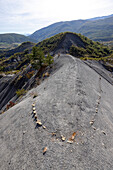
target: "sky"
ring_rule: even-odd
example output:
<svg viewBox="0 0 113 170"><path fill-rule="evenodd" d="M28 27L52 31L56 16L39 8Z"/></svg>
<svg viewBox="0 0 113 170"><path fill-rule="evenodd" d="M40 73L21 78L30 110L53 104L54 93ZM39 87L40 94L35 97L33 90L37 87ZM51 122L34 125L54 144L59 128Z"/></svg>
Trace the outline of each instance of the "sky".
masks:
<svg viewBox="0 0 113 170"><path fill-rule="evenodd" d="M113 0L0 0L0 33L11 33L30 34L44 27L56 22L64 21L68 21L82 19L87 19L100 16L104 16L108 15L113 14Z"/></svg>

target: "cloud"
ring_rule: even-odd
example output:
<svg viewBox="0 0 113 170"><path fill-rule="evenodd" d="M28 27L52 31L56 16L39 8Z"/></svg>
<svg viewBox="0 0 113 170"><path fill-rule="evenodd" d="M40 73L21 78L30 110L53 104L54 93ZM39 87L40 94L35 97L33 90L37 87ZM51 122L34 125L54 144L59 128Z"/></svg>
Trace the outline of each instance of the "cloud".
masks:
<svg viewBox="0 0 113 170"><path fill-rule="evenodd" d="M64 0L59 0L55 1L51 0L0 0L0 24L1 22L0 32L32 32L43 27L55 22L62 21L70 20L83 19L99 16L112 14L113 5L113 1L111 0L99 0L101 1L95 0L78 0L72 0L68 1Z"/></svg>

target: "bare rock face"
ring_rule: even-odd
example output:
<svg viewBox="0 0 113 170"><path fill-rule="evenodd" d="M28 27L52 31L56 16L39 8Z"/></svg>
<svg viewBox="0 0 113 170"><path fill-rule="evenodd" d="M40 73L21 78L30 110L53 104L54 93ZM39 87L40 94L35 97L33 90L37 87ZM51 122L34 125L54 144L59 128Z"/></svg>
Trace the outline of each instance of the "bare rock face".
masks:
<svg viewBox="0 0 113 170"><path fill-rule="evenodd" d="M0 116L0 164L1 170L18 170L22 169L31 170L37 169L41 170L46 169L52 169L56 170L67 169L87 170L89 169L93 170L97 169L102 170L112 170L113 166L113 103L113 86L103 77L93 69L83 62L69 55L61 55L55 57L54 69L50 76L40 85L28 92L22 101ZM32 93L38 93L37 97L33 98Z"/></svg>

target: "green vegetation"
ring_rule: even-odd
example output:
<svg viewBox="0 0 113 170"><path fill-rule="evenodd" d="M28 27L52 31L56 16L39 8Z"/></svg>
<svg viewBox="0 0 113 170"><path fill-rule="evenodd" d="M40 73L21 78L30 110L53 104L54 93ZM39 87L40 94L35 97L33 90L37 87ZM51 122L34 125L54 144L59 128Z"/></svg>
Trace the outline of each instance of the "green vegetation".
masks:
<svg viewBox="0 0 113 170"><path fill-rule="evenodd" d="M30 71L32 72L28 72L26 75L26 76L29 80L34 74L34 71Z"/></svg>
<svg viewBox="0 0 113 170"><path fill-rule="evenodd" d="M9 56L11 57L4 59L6 58L1 59L0 64L0 71L8 72L9 71L16 70L14 71L18 70L22 70L24 66L28 64L30 61L29 55L25 53L27 52L25 51L26 52L14 53L16 54Z"/></svg>
<svg viewBox="0 0 113 170"><path fill-rule="evenodd" d="M1 43L0 41L0 53L3 53L4 50L4 52L15 48L20 44L18 43L14 43L10 44L6 43Z"/></svg>
<svg viewBox="0 0 113 170"><path fill-rule="evenodd" d="M23 95L27 92L25 89L18 89L16 92L17 96L19 97Z"/></svg>
<svg viewBox="0 0 113 170"><path fill-rule="evenodd" d="M44 40L36 45L37 46L39 47L43 50L45 54L49 53L55 49L61 41L65 34L66 33L62 33L58 34L50 38Z"/></svg>
<svg viewBox="0 0 113 170"><path fill-rule="evenodd" d="M85 45L85 48L77 47L73 45L70 49L70 54L77 57L85 57L98 58L107 56L111 54L113 52L106 46L105 46L98 42L95 42L84 36L80 34L79 35L81 39Z"/></svg>
<svg viewBox="0 0 113 170"><path fill-rule="evenodd" d="M2 50L0 53L0 58L6 57L5 58L11 57L10 56L15 54L16 53L24 53L26 50L27 52L32 49L32 47L36 44L29 42L25 42L23 43L17 47L11 50Z"/></svg>
<svg viewBox="0 0 113 170"><path fill-rule="evenodd" d="M20 71L27 67L28 64L31 63L34 69L39 69L42 67L47 67L47 66L52 64L53 62L53 58L50 54L50 52L54 52L56 50L60 48L66 48L66 52L67 51L72 55L76 57L78 57L82 59L92 59L99 60L104 58L105 60L105 57L109 58L109 63L111 62L112 64L112 59L110 59L112 55L113 49L108 47L107 45L105 46L102 44L98 42L95 42L80 34L73 33L69 32L64 32L66 33L60 33L48 39L44 40L41 42L36 44L28 42L23 43L15 49L14 50L10 50L10 52L8 52L7 51L6 56L10 55L6 59L5 55L2 56L4 57L0 59L0 71L3 72L9 72L16 71L20 70ZM73 45L68 46L68 44L70 44L71 40L70 42L69 38L72 38ZM27 77L31 77L32 75L28 74ZM68 37L68 39L65 38ZM65 39L65 43L64 41ZM65 45L66 43L66 47Z"/></svg>
<svg viewBox="0 0 113 170"><path fill-rule="evenodd" d="M93 58L98 57L103 57L111 54L111 50L106 46L105 46L102 44L98 42L95 42L84 36L80 34L72 33L70 33L77 36L84 44L84 48L79 46L74 46L73 44L69 51L71 55L73 55L77 57L81 57L85 55L86 56L95 57ZM66 33L61 33L54 36L41 42L36 45L37 46L43 50L45 54L46 53L47 53L55 50L58 46L63 40L64 36L68 33L70 32L64 32Z"/></svg>
<svg viewBox="0 0 113 170"><path fill-rule="evenodd" d="M32 66L36 69L38 69L42 67L43 66L47 66L52 64L53 62L53 58L49 53L46 58L44 54L44 53L40 47L35 47L37 46L33 47L32 52L31 56L30 54L31 62Z"/></svg>
<svg viewBox="0 0 113 170"><path fill-rule="evenodd" d="M54 61L52 56L48 53L47 57L46 58L46 63L47 65L51 65Z"/></svg>
<svg viewBox="0 0 113 170"><path fill-rule="evenodd" d="M113 41L113 16L111 17L99 20L91 21L91 20L87 22L80 28L79 32L91 39L95 41Z"/></svg>
<svg viewBox="0 0 113 170"><path fill-rule="evenodd" d="M37 69L41 67L42 67L43 63L44 65L45 59L44 54L42 50L39 48L35 46L35 48L34 46L32 50L33 54L31 55L32 63L33 67Z"/></svg>
<svg viewBox="0 0 113 170"><path fill-rule="evenodd" d="M5 34L0 34L0 42L5 43L11 44L14 43L20 43L29 41L33 42L37 42L36 41L26 36L19 34L11 33L7 34L9 33Z"/></svg>
<svg viewBox="0 0 113 170"><path fill-rule="evenodd" d="M30 63L30 60L29 55L30 51L35 44L30 42L25 42L23 43L19 46L16 48L12 50L6 51L8 52L3 52L3 54L1 54L0 63L0 71L6 71L4 72L15 70L21 70L26 66L28 65L26 64Z"/></svg>
<svg viewBox="0 0 113 170"><path fill-rule="evenodd" d="M113 64L113 52L111 55L104 57L99 57L101 58L95 57L97 58L87 57L89 56L85 57L81 57L80 59L85 60L94 60L107 62Z"/></svg>

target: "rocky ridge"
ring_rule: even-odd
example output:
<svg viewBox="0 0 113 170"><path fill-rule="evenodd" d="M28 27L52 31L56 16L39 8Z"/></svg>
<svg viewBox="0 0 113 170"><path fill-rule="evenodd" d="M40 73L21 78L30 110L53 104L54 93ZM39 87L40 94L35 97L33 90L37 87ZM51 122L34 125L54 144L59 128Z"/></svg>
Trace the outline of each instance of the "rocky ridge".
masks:
<svg viewBox="0 0 113 170"><path fill-rule="evenodd" d="M112 169L113 165L113 161L112 157L113 151L113 138L112 134L113 128L113 107L112 103L113 99L113 86L98 73L82 61L69 55L63 54L59 56L61 57L55 56L54 68L50 77L46 79L43 83L30 91L25 95L22 101L0 116L0 145L1 149L0 156L0 164L1 170L16 169L25 169L29 170L40 169L78 169L93 169L91 170L100 169L98 170L107 169ZM37 118L42 123L38 126L34 115L34 111L36 111ZM33 93L38 93L37 97L33 98Z"/></svg>

